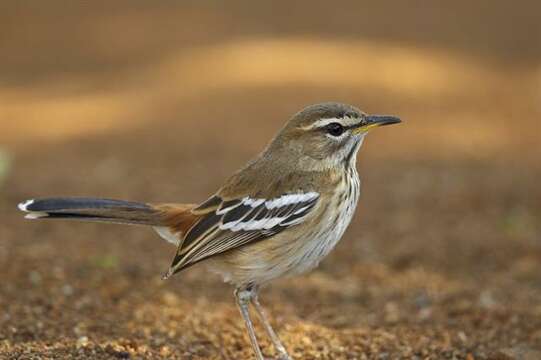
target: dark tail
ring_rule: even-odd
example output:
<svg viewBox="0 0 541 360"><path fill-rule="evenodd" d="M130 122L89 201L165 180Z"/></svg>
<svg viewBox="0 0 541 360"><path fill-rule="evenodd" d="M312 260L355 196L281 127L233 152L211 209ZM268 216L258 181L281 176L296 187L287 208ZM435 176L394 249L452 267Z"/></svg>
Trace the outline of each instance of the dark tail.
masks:
<svg viewBox="0 0 541 360"><path fill-rule="evenodd" d="M27 212L26 219L71 219L88 221L157 226L163 225L164 217L164 213L159 208L149 204L117 200L90 198L49 198L45 199L36 199L25 201L18 206L21 211Z"/></svg>

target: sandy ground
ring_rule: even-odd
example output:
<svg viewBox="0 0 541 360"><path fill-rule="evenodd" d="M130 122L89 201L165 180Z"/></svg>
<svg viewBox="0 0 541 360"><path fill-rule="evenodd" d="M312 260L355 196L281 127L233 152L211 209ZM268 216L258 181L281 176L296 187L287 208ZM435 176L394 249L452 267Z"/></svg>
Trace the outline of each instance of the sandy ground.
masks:
<svg viewBox="0 0 541 360"><path fill-rule="evenodd" d="M199 265L164 282L160 278L173 257L174 249L147 229L93 224L24 221L14 206L30 197L63 195L98 196L157 202L199 202L218 188L225 177L258 152L293 112L305 105L327 99L353 103L367 111L399 114L406 122L400 126L382 129L369 136L358 160L364 187L357 215L342 242L317 270L300 277L276 281L260 295L289 352L297 359L541 359L541 207L539 125L541 110L541 44L536 1L517 8L495 2L463 2L437 7L419 1L407 6L384 2L376 4L351 2L333 10L307 2L290 9L240 2L227 8L213 2L153 5L133 1L132 6L52 6L1 4L0 141L4 160L0 160L0 359L98 358L251 359L251 351L243 323L235 308L231 288ZM267 340L261 337L266 357L275 355Z"/></svg>

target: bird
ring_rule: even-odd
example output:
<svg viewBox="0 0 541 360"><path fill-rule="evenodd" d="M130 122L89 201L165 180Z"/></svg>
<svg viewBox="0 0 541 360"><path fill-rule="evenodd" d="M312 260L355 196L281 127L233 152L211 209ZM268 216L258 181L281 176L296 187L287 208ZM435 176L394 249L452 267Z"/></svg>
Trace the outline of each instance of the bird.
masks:
<svg viewBox="0 0 541 360"><path fill-rule="evenodd" d="M359 199L360 181L356 166L357 154L368 132L378 127L400 123L399 117L384 115L370 115L351 105L333 102L327 102L308 106L292 116L260 154L228 178L219 190L199 204L168 203L161 204L94 198L46 198L27 200L17 206L26 213L26 219L64 219L150 226L163 238L176 246L176 252L169 268L163 277L165 279L200 262L206 262L210 270L222 276L225 281L233 285L235 300L245 324L256 360L264 359L256 334L250 310L251 305L281 360L292 359L270 323L268 316L259 301L259 290L274 279L304 273L316 267L338 243L353 217Z"/></svg>

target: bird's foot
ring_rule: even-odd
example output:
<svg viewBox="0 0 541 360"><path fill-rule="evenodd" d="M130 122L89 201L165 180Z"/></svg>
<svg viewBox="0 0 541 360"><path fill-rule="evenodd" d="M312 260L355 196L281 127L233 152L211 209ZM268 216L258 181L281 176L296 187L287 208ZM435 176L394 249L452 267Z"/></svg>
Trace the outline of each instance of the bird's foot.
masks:
<svg viewBox="0 0 541 360"><path fill-rule="evenodd" d="M292 360L292 358L286 353L280 353L277 358L277 360Z"/></svg>

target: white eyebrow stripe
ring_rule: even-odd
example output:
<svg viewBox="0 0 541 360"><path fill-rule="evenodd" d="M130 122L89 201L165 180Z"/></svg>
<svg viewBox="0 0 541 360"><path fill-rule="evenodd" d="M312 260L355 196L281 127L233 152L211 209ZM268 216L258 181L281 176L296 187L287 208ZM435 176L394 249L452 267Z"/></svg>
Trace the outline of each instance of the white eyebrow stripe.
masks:
<svg viewBox="0 0 541 360"><path fill-rule="evenodd" d="M305 130L308 130L316 128L321 128L329 124L337 122L341 124L342 126L347 127L354 125L360 124L360 119L358 118L346 117L342 118L331 118L321 119L308 126L302 128Z"/></svg>

